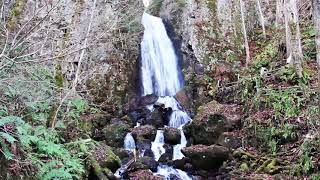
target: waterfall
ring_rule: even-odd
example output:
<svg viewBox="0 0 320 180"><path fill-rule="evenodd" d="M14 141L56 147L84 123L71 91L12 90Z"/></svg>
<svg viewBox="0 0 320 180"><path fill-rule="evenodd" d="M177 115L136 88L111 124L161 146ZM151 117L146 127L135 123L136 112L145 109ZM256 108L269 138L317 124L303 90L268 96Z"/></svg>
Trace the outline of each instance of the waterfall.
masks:
<svg viewBox="0 0 320 180"><path fill-rule="evenodd" d="M141 46L141 50L142 64L141 62L142 82L143 91L142 95L155 94L159 96L174 96L181 88L181 83L179 79L178 66L177 58L174 49L173 45L166 32L166 30L161 18L160 18L144 13L142 19L142 23L145 28L143 39Z"/></svg>
<svg viewBox="0 0 320 180"><path fill-rule="evenodd" d="M183 131L183 126L191 120L187 113L183 111L177 100L173 97L183 86L183 80L179 76L181 70L178 63L178 59L174 49L173 44L168 36L164 25L161 18L144 13L142 19L142 23L145 29L143 39L141 43L141 64L142 96L153 94L159 96L157 103L162 104L167 108L168 107L172 108L172 113L169 119L169 127L180 129L181 137L180 144L175 145L173 148L173 160L180 159L184 157L180 150L187 145L187 141ZM164 176L166 180L169 179L171 173L182 179L191 179L186 172L164 165L160 165L156 174ZM154 142L152 142L152 150L154 154L155 160L158 160L165 151L163 147L164 143L163 131L158 129ZM153 107L147 107L152 111Z"/></svg>
<svg viewBox="0 0 320 180"><path fill-rule="evenodd" d="M163 131L161 130L157 130L157 132L154 142L152 142L151 150L153 151L155 160L158 161L161 155L165 153L165 150L163 146L164 144L164 138Z"/></svg>
<svg viewBox="0 0 320 180"><path fill-rule="evenodd" d="M134 152L136 147L134 139L132 135L130 134L132 133L127 133L126 137L125 135L124 144L124 148L129 151Z"/></svg>

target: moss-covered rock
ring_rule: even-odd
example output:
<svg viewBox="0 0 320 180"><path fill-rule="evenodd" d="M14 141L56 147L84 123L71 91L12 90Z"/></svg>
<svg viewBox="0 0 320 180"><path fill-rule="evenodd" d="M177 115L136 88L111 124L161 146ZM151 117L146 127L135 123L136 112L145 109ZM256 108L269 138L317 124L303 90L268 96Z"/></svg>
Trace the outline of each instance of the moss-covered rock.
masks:
<svg viewBox="0 0 320 180"><path fill-rule="evenodd" d="M102 143L98 143L98 144L91 147L91 150L89 150L89 155L87 159L88 163L86 164L90 165L87 167L92 170L90 176L95 177L101 180L110 179L115 179L114 173L117 169L121 167L121 161L119 157L115 155L110 147Z"/></svg>
<svg viewBox="0 0 320 180"><path fill-rule="evenodd" d="M152 171L148 170L137 170L139 171L130 172L128 175L128 179L133 180L162 180L163 178L156 176L153 175Z"/></svg>
<svg viewBox="0 0 320 180"><path fill-rule="evenodd" d="M173 145L178 144L180 143L181 135L180 130L179 130L175 128L171 128L167 127L169 128L165 128L164 133L164 138L166 143L173 144Z"/></svg>
<svg viewBox="0 0 320 180"><path fill-rule="evenodd" d="M209 146L201 145L196 145L194 146L186 147L182 149L182 153L188 158L190 159L192 164L195 169L201 169L208 170L217 168L222 165L222 163L228 159L229 157L229 149L222 146L214 145Z"/></svg>
<svg viewBox="0 0 320 180"><path fill-rule="evenodd" d="M149 169L154 172L157 171L158 162L153 159L155 158L149 157L142 157L138 159L137 160L137 161L132 164L128 170L130 172L136 171L140 169Z"/></svg>
<svg viewBox="0 0 320 180"><path fill-rule="evenodd" d="M126 135L129 131L130 126L126 124L111 124L109 125L108 125L102 130L103 136L107 144L113 147L122 147L123 145L124 139Z"/></svg>
<svg viewBox="0 0 320 180"><path fill-rule="evenodd" d="M145 139L153 141L156 135L156 131L155 127L154 127L151 125L145 125L137 127L132 130L132 134L135 139Z"/></svg>
<svg viewBox="0 0 320 180"><path fill-rule="evenodd" d="M222 133L228 130L232 129L240 125L241 119L241 107L237 105L232 105L220 104L215 101L209 103L200 107L199 108L197 114L191 123L185 126L185 132L187 136L191 139L191 144L204 144L209 145L217 143L218 140Z"/></svg>

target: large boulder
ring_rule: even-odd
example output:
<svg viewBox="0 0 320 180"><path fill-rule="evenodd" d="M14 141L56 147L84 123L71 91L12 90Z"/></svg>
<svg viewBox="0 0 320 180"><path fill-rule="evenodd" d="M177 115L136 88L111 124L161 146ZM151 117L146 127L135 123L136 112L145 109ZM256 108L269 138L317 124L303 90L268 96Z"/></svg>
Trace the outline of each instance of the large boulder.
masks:
<svg viewBox="0 0 320 180"><path fill-rule="evenodd" d="M90 161L89 164L91 164L92 168L97 169L106 169L106 168L110 170L114 173L117 169L121 167L121 161L119 157L113 153L112 148L102 143L101 143L96 146L95 146L90 150L90 154L91 154L88 159Z"/></svg>
<svg viewBox="0 0 320 180"><path fill-rule="evenodd" d="M158 96L151 94L149 95L147 95L140 98L139 105L141 106L145 106L154 104L158 99Z"/></svg>
<svg viewBox="0 0 320 180"><path fill-rule="evenodd" d="M146 123L149 124L154 125L156 127L163 127L164 125L164 114L161 110L163 109L157 107L157 108L154 109L154 111L152 111L150 116L148 118L147 116Z"/></svg>
<svg viewBox="0 0 320 180"><path fill-rule="evenodd" d="M126 124L111 124L102 129L103 136L107 144L113 147L122 147L124 142L124 139L126 135L129 131L130 126Z"/></svg>
<svg viewBox="0 0 320 180"><path fill-rule="evenodd" d="M181 135L180 130L179 130L175 128L172 128L168 127L164 129L164 139L166 143L174 145L177 144L179 144L181 139Z"/></svg>
<svg viewBox="0 0 320 180"><path fill-rule="evenodd" d="M192 144L203 144L207 145L216 144L219 138L223 132L233 129L239 125L241 121L241 110L240 106L236 105L232 105L220 104L216 101L212 101L204 106L199 107L197 114L191 123L185 126L185 131L186 135L190 138Z"/></svg>
<svg viewBox="0 0 320 180"><path fill-rule="evenodd" d="M156 135L156 130L153 126L149 125L142 125L144 126L140 126L132 129L132 134L135 139L143 139L154 140L154 139Z"/></svg>
<svg viewBox="0 0 320 180"><path fill-rule="evenodd" d="M155 158L149 157L142 157L138 159L137 158L137 162L136 160L128 169L129 172L138 171L136 170L143 169L149 169L154 172L157 171L158 162L153 159Z"/></svg>
<svg viewBox="0 0 320 180"><path fill-rule="evenodd" d="M161 180L163 179L157 176L153 175L152 171L144 169L143 170L133 171L135 172L130 172L128 175L128 179L133 180Z"/></svg>
<svg viewBox="0 0 320 180"><path fill-rule="evenodd" d="M193 145L195 146L186 147L182 149L182 153L188 158L190 159L191 163L195 169L199 169L206 170L215 169L221 166L224 161L226 161L229 157L229 152L228 148L222 146L216 145L207 146L205 145Z"/></svg>
<svg viewBox="0 0 320 180"><path fill-rule="evenodd" d="M191 109L191 105L190 102L191 102L188 96L187 97L187 92L183 89L179 91L178 91L175 96L174 96L177 101L182 107L184 110L189 111Z"/></svg>

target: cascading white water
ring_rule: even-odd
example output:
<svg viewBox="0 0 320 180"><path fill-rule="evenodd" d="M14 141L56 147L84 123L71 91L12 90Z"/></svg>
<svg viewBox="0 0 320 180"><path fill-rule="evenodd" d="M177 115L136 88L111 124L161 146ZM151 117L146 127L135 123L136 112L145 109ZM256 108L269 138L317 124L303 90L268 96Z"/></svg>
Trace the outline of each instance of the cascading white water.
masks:
<svg viewBox="0 0 320 180"><path fill-rule="evenodd" d="M165 153L165 150L163 146L164 144L164 138L163 131L161 130L157 130L157 132L154 142L152 142L151 150L153 151L155 160L158 161L161 155Z"/></svg>
<svg viewBox="0 0 320 180"><path fill-rule="evenodd" d="M124 144L124 148L129 151L134 152L136 147L134 139L131 133L127 133L126 137L125 135Z"/></svg>
<svg viewBox="0 0 320 180"><path fill-rule="evenodd" d="M181 82L179 81L178 66L177 58L174 49L173 45L166 32L166 30L161 18L160 18L144 13L142 19L142 23L145 28L143 39L141 46L141 54L142 60L141 67L143 87L143 91L142 95L155 94L159 96L174 96L181 88Z"/></svg>
<svg viewBox="0 0 320 180"><path fill-rule="evenodd" d="M187 113L183 111L179 104L173 96L183 87L183 83L179 78L179 72L181 71L178 66L178 59L175 53L173 44L168 36L164 25L161 18L144 13L142 19L142 23L145 29L142 43L141 44L141 68L142 90L142 96L154 94L160 97L156 103L162 104L166 107L170 107L172 110L168 126L175 128L180 129L181 137L180 144L174 145L173 160L180 159L184 157L180 150L187 145L186 137L183 132L182 127L191 120ZM164 144L163 131L158 130L155 140L152 144L152 150L157 161L160 158L161 154L165 153L163 146ZM186 173L168 166L159 166L157 174L162 175L168 179L170 174L174 174L183 179L191 179ZM152 110L152 106L148 109Z"/></svg>
<svg viewBox="0 0 320 180"><path fill-rule="evenodd" d="M172 168L172 167L165 165L162 165L158 166L158 169L156 175L160 175L164 177L165 180L170 180L170 175L172 174L176 175L179 179L184 180L192 180L192 178L188 176L189 175L185 172L181 170Z"/></svg>

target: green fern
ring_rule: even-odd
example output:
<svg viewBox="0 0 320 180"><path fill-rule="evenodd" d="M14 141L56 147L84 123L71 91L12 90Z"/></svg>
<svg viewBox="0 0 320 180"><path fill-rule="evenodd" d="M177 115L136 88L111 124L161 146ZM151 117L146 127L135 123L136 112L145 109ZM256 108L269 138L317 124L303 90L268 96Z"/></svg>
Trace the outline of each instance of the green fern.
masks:
<svg viewBox="0 0 320 180"><path fill-rule="evenodd" d="M38 169L37 176L42 179L45 180L57 179L61 180L68 179L80 179L84 172L84 167L82 162L79 158L83 153L75 154L70 153L70 149L62 144L59 143L59 137L58 133L54 130L50 130L44 126L32 126L28 124L23 125L18 127L19 138L21 143L26 151L27 151L28 157L31 161Z"/></svg>
<svg viewBox="0 0 320 180"><path fill-rule="evenodd" d="M4 155L6 159L12 159L14 156L10 149L9 150L8 144L12 144L16 142L17 140L12 136L14 135L7 133L9 132L2 132L0 131L0 152ZM14 124L19 125L24 123L20 117L12 116L7 116L0 119L0 130L3 129L3 127L10 124Z"/></svg>

